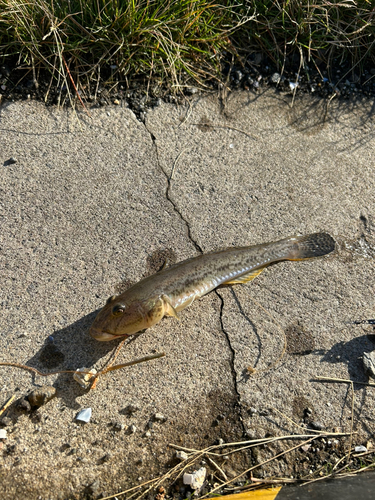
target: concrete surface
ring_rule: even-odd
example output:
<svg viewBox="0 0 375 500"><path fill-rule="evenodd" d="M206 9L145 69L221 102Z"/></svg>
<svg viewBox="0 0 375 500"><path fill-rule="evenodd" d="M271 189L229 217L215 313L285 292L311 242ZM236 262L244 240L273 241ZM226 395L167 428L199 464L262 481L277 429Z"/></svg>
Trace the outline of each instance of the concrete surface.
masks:
<svg viewBox="0 0 375 500"><path fill-rule="evenodd" d="M0 367L1 405L14 393L20 398L37 386L50 383L57 388L57 397L30 415L12 407L7 415L11 420L1 456L0 482L1 498L55 499L80 498L92 481L99 479L99 493L112 494L137 481L146 480L166 469L174 454L168 442L201 449L219 439L232 440L301 431L288 418L300 424L305 408L326 430L351 430L351 394L347 384L332 384L312 381L318 375L365 381L361 356L375 348L368 335L372 326L352 326L348 322L374 317L375 231L374 206L374 120L372 103L331 103L327 116L324 102L308 98L291 104L290 97L270 93L260 96L241 93L230 96L223 109L215 97L197 98L184 108L166 104L148 112L145 126L125 107L91 110L91 117L62 110L46 109L39 103L11 103L0 108L0 192L0 272L1 278L0 361L18 361L47 371L104 365L116 343L97 343L86 334L96 312L112 294L158 269L165 259L179 261L203 251L236 245L256 244L292 235L318 231L327 231L338 241L337 253L324 259L273 265L252 283L211 293L182 313L180 323L169 317L122 349L119 360L124 361L165 350L167 357L105 375L93 391L82 390L69 375L55 375L46 379L15 368ZM354 385L354 444L365 444L374 432L374 388ZM264 474L294 474L295 464L286 459L263 470ZM244 469L249 457L232 455L226 466L229 475ZM91 407L94 415L90 423L82 426L73 419L79 409ZM276 445L260 451L261 461L286 445ZM156 411L165 415L166 422L148 425ZM287 343L285 356L278 362L286 334ZM14 165L1 166L12 156L18 160ZM131 435L125 429L132 423L138 429ZM128 405L140 408L129 417ZM258 371L249 377L248 366Z"/></svg>

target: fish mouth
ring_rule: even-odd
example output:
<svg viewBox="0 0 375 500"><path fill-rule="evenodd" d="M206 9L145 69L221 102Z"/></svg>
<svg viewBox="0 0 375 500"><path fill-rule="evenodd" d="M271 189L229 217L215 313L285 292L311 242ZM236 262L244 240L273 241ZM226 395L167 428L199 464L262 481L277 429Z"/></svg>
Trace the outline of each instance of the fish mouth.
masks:
<svg viewBox="0 0 375 500"><path fill-rule="evenodd" d="M123 335L117 335L106 332L99 330L91 329L89 333L90 333L90 336L99 341L108 341L123 337L125 336Z"/></svg>

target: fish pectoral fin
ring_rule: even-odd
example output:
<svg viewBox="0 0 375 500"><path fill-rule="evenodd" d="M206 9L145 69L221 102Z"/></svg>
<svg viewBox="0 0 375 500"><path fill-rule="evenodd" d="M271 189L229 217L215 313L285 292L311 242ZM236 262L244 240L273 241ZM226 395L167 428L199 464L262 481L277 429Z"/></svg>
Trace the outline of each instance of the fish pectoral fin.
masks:
<svg viewBox="0 0 375 500"><path fill-rule="evenodd" d="M170 259L166 258L162 266L159 271L159 272L164 270L169 264L169 260Z"/></svg>
<svg viewBox="0 0 375 500"><path fill-rule="evenodd" d="M233 279L231 279L223 283L222 284L222 285L226 285L241 284L249 282L256 278L267 266L267 265L262 267L243 275L237 278Z"/></svg>
<svg viewBox="0 0 375 500"><path fill-rule="evenodd" d="M181 320L180 319L176 310L173 306L170 299L167 295L162 295L161 298L163 302L164 306L164 313L165 315L174 317L179 320Z"/></svg>
<svg viewBox="0 0 375 500"><path fill-rule="evenodd" d="M196 295L192 295L184 304L183 307L184 309L191 305L197 297Z"/></svg>

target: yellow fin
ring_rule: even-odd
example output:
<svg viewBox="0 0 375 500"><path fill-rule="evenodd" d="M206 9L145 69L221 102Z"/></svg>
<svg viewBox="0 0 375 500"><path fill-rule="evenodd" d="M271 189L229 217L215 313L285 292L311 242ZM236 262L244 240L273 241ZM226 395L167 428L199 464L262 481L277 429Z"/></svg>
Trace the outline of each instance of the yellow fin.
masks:
<svg viewBox="0 0 375 500"><path fill-rule="evenodd" d="M163 300L164 306L164 313L165 315L174 317L179 320L181 320L180 319L175 308L172 305L170 299L167 295L162 295L161 298Z"/></svg>
<svg viewBox="0 0 375 500"><path fill-rule="evenodd" d="M223 283L223 285L226 285L241 284L249 282L256 278L267 266L267 265L262 267L243 275L237 278L233 279L231 279Z"/></svg>

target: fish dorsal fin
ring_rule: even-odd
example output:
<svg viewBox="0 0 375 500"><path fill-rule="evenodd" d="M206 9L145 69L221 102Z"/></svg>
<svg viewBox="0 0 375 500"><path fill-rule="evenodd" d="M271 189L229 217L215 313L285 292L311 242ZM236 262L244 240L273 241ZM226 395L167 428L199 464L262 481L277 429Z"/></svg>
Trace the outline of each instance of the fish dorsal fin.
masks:
<svg viewBox="0 0 375 500"><path fill-rule="evenodd" d="M237 278L233 279L231 279L221 284L224 285L228 285L241 284L249 282L256 278L268 265L267 263L267 265L252 271Z"/></svg>

